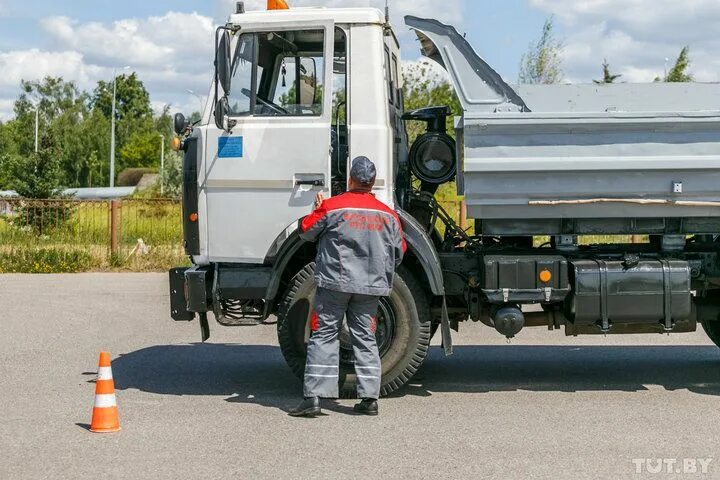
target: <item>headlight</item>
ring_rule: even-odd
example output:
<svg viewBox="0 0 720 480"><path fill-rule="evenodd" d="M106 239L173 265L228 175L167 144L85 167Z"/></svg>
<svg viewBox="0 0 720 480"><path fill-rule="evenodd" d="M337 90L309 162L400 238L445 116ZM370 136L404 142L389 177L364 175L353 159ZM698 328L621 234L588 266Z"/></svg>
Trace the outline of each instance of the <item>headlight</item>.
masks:
<svg viewBox="0 0 720 480"><path fill-rule="evenodd" d="M410 151L409 157L411 170L421 181L432 184L440 184L448 182L455 176L457 159L456 154L455 142L451 137L444 133L433 132L421 135L415 142Z"/></svg>

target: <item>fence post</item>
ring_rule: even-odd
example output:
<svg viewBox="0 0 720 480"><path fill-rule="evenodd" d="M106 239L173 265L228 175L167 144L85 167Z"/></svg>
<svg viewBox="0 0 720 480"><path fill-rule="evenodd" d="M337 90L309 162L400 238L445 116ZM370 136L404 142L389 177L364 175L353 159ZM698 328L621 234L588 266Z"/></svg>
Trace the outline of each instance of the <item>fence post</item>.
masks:
<svg viewBox="0 0 720 480"><path fill-rule="evenodd" d="M110 244L111 254L115 255L119 253L119 240L120 218L119 219L120 201L115 199L110 201Z"/></svg>

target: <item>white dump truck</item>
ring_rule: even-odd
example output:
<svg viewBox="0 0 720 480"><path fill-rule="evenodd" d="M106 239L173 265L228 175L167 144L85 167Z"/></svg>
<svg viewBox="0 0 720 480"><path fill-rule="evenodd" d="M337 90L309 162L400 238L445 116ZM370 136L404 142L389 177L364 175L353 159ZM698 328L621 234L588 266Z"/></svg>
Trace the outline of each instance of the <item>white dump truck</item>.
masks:
<svg viewBox="0 0 720 480"><path fill-rule="evenodd" d="M362 155L375 161L379 175L373 193L400 213L409 249L397 275L392 295L380 301L377 335L383 366L383 395L406 384L426 358L432 335L440 329L444 351L452 353L451 331L466 321L480 322L511 339L527 327L563 328L566 335L693 332L701 322L713 342L720 340L720 84L690 84L510 86L492 69L454 28L434 20L406 17L406 25L417 33L422 53L445 68L463 107L456 113L441 105L417 111L404 111L399 43L385 13L371 8L317 8L246 12L241 4L216 34L215 74L210 99L200 122L189 126L181 114L174 119L184 153L183 216L185 249L194 266L170 271L171 315L177 321L200 320L203 341L209 337L208 313L224 326L255 326L276 315L279 343L287 363L298 376L302 376L315 288L313 281L315 245L298 239L297 221L310 212L316 192L338 195L347 189L349 159ZM475 228L472 232L460 228L433 197L439 185L454 180ZM347 330L341 333L341 381L346 392L354 391L353 359ZM425 121L428 130L410 146L404 125L409 121ZM596 234L622 240L597 245L586 244ZM455 115L455 137L449 136L445 126L449 115ZM646 240L640 244L621 239L632 235Z"/></svg>

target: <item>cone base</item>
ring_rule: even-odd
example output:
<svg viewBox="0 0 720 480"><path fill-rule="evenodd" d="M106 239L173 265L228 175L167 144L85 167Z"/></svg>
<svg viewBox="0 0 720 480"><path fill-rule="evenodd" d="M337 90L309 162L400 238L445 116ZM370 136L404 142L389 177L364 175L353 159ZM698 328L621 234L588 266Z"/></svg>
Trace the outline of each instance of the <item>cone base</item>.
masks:
<svg viewBox="0 0 720 480"><path fill-rule="evenodd" d="M117 406L111 407L94 407L90 427L90 432L103 433L108 433L120 430L118 411Z"/></svg>
<svg viewBox="0 0 720 480"><path fill-rule="evenodd" d="M97 433L111 433L116 432L121 430L121 427L117 427L115 428L109 428L105 429L95 428L90 428L90 432Z"/></svg>

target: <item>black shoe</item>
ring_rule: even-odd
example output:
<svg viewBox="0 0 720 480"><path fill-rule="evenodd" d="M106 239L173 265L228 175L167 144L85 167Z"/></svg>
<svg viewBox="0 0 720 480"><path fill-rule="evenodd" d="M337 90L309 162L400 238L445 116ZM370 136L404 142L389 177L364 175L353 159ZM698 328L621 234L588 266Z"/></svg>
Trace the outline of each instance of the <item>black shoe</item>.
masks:
<svg viewBox="0 0 720 480"><path fill-rule="evenodd" d="M297 407L293 409L288 412L290 416L297 417L315 417L321 414L321 410L320 401L318 397L310 397L302 401Z"/></svg>
<svg viewBox="0 0 720 480"><path fill-rule="evenodd" d="M354 411L360 414L371 416L377 416L379 412L378 407L378 403L376 399L365 398L359 403L354 406Z"/></svg>

